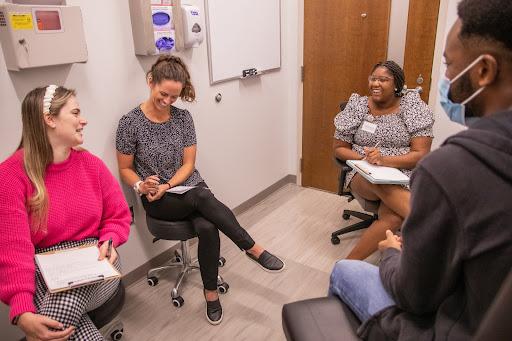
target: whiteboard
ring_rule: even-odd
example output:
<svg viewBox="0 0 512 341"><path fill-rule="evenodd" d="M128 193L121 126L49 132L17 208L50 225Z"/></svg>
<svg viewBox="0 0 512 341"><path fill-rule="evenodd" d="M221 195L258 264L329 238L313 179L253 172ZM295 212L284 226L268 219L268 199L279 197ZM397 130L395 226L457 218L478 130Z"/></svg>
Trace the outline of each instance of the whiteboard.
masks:
<svg viewBox="0 0 512 341"><path fill-rule="evenodd" d="M231 79L241 78L243 70L254 69L261 73L281 67L281 59L280 0L205 0L207 30L210 82L212 84Z"/></svg>

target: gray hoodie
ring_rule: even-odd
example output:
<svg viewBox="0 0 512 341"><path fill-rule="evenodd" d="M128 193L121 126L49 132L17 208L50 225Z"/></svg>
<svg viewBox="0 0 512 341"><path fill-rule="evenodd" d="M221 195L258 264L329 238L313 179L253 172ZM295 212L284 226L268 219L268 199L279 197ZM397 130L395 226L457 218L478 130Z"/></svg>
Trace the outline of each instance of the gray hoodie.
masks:
<svg viewBox="0 0 512 341"><path fill-rule="evenodd" d="M411 179L411 213L402 226L403 252L391 248L384 252L380 268L382 283L398 304L377 314L359 328L359 335L365 339L376 340L468 340L474 335L483 317L512 266L512 111L480 119L471 128L447 139L441 148L431 153L419 163Z"/></svg>

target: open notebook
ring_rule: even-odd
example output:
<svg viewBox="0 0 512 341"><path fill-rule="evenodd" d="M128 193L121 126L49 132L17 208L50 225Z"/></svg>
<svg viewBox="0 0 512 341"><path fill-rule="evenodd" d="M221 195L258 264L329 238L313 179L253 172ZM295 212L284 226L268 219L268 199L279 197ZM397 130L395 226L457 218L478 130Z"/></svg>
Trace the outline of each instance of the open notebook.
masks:
<svg viewBox="0 0 512 341"><path fill-rule="evenodd" d="M36 254L35 259L50 293L53 293L67 290L94 283L121 277L120 274L106 258L98 262L99 250L96 244L92 244L70 249L54 251L44 253Z"/></svg>
<svg viewBox="0 0 512 341"><path fill-rule="evenodd" d="M409 184L409 177L407 176L399 170L395 168L373 165L369 163L365 160L347 160L346 162L349 166L355 170L371 183L376 184Z"/></svg>

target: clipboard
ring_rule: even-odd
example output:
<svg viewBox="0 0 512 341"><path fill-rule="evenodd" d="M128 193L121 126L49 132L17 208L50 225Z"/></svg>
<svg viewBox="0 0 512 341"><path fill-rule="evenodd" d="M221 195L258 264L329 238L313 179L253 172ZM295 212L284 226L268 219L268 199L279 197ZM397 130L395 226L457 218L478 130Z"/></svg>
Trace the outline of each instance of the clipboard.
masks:
<svg viewBox="0 0 512 341"><path fill-rule="evenodd" d="M410 180L409 177L396 168L373 165L369 163L365 160L347 160L346 162L350 167L356 171L368 181L374 184L387 184L408 185Z"/></svg>
<svg viewBox="0 0 512 341"><path fill-rule="evenodd" d="M106 258L98 262L99 250L96 244L87 244L79 247L40 253L35 255L35 260L50 293L56 293L104 281L120 278L122 276Z"/></svg>

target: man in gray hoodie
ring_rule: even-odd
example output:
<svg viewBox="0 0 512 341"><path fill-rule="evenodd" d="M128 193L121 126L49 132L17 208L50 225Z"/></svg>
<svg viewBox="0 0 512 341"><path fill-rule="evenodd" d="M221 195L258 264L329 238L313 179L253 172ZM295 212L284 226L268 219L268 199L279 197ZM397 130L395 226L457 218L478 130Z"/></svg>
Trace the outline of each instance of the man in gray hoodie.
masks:
<svg viewBox="0 0 512 341"><path fill-rule="evenodd" d="M379 244L383 257L378 269L367 263L343 260L337 263L331 276L330 294L337 296L350 306L363 323L358 332L362 338L380 340L469 340L476 331L500 287L512 267L512 8L512 2L508 0L462 0L458 7L459 18L450 31L444 53L447 69L442 91L442 104L451 119L462 122L465 116L480 117L470 128L447 139L442 147L425 157L418 165L411 179L411 213L402 226L402 238L395 236L388 230L386 239Z"/></svg>

